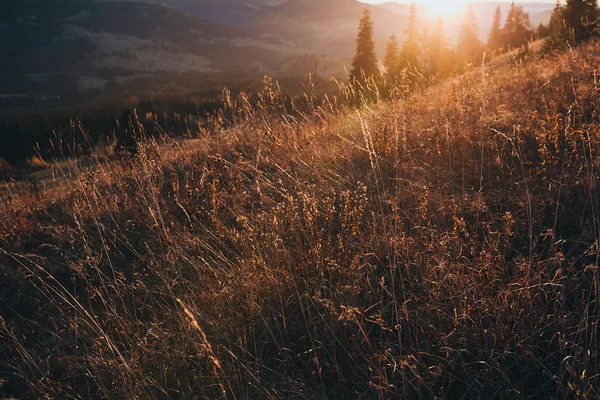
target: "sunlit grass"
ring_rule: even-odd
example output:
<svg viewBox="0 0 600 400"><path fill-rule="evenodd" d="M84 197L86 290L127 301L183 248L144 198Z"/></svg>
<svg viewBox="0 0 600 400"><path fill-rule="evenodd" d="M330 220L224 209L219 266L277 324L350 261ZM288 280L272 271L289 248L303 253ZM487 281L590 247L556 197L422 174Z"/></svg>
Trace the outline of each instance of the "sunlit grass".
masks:
<svg viewBox="0 0 600 400"><path fill-rule="evenodd" d="M315 105L312 98L290 111L274 82L268 80L253 106L249 97L225 95L226 104L207 130L199 130L193 142L170 139L141 141L135 154L97 153L82 162L52 164L44 181L11 184L0 192L0 379L0 393L27 398L239 398L315 399L330 398L596 398L598 394L598 283L598 185L600 150L597 109L600 104L595 72L600 54L598 41L546 60L481 68L428 88L383 87L370 82L359 88L342 85L340 95ZM143 131L143 124L133 121L131 126Z"/></svg>

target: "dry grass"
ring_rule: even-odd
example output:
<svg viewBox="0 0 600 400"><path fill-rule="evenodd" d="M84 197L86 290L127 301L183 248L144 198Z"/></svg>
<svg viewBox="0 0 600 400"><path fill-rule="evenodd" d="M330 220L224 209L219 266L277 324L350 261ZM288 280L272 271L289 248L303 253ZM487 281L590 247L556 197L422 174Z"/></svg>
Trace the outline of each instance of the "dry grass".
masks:
<svg viewBox="0 0 600 400"><path fill-rule="evenodd" d="M330 104L299 122L277 114L277 98L264 99L262 111L227 110L242 121L218 135L191 142L145 143L136 156L100 161L93 169L70 165L69 178L56 173L57 185L12 185L0 192L0 360L0 392L23 398L232 398L243 399L266 398L596 398L600 395L598 325L600 296L598 263L600 142L597 77L600 43L594 42L566 54L520 66L478 70L403 100L346 110Z"/></svg>

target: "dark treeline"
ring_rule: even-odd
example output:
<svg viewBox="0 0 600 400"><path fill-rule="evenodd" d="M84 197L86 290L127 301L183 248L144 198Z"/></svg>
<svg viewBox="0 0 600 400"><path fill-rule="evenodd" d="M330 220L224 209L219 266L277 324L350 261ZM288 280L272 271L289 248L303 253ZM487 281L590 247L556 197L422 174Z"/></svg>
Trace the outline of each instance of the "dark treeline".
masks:
<svg viewBox="0 0 600 400"><path fill-rule="evenodd" d="M359 28L356 53L352 63L351 80L363 81L383 70L385 75L392 78L412 76L429 76L446 77L454 73L461 73L467 66L478 64L504 53L517 49L520 56L529 53L529 43L536 39L544 39L544 47L546 51L565 46L569 43L575 44L598 33L598 17L597 0L568 0L564 6L557 3L548 26L540 24L536 29L532 29L529 15L513 2L503 23L500 7L496 8L492 25L486 43L482 42L478 36L477 22L471 4L467 6L460 29L458 41L455 49L451 49L444 33L444 20L440 16L432 30L419 24L417 18L417 9L414 2L411 6L407 25L404 31L404 41L399 45L397 36L392 36L388 42L382 64L378 62L373 39L374 26L369 11L365 10Z"/></svg>
<svg viewBox="0 0 600 400"><path fill-rule="evenodd" d="M65 109L0 118L0 159L12 165L23 165L34 157L48 160L84 155L97 148L108 145L127 151L135 151L136 142L141 136L159 138L163 136L176 137L192 137L213 132L245 118L251 118L252 112L246 108L261 110L265 107L280 114L298 116L322 104L328 95L338 90L334 81L319 82L312 78L305 82L295 78L284 78L279 82L267 77L260 81L248 82L237 87L236 91L214 89L195 94L152 96L146 99L132 96L121 102L104 103L96 106L76 109Z"/></svg>
<svg viewBox="0 0 600 400"><path fill-rule="evenodd" d="M150 134L161 134L184 135L201 122L207 113L211 113L220 107L219 91L211 95L171 97L157 97L145 100L134 98L129 99L129 103L125 102L80 109L63 110L10 117L0 119L0 156L11 164L18 164L33 156L38 155L45 159L71 156L81 151L85 151L101 143L116 141L120 145L127 146L133 138L134 132L131 125L132 121L143 124L144 130Z"/></svg>

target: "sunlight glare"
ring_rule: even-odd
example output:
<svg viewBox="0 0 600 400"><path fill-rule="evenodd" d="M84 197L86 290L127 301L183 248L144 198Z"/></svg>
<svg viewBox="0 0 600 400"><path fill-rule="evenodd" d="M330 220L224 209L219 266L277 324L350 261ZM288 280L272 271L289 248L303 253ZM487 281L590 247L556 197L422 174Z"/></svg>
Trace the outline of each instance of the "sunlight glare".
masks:
<svg viewBox="0 0 600 400"><path fill-rule="evenodd" d="M429 0L426 2L430 15L437 17L442 17L446 18L458 15L464 8L466 4L464 0Z"/></svg>

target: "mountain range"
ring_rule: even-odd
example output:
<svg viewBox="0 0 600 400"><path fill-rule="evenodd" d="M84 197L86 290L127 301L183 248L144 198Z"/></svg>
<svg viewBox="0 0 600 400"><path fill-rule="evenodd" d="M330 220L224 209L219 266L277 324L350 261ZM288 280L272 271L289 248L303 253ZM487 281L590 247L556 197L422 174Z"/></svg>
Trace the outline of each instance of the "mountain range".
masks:
<svg viewBox="0 0 600 400"><path fill-rule="evenodd" d="M257 79L266 74L280 77L305 75L309 72L317 72L324 77L333 76L343 77L353 55L358 22L365 8L370 10L374 21L377 50L382 57L389 36L394 33L402 40L410 5L395 3L371 5L352 0L129 0L4 0L0 6L0 50L5 61L0 66L0 113L20 112L24 108L44 109L86 103L92 99L158 93L178 93L219 88ZM505 16L510 3L473 3L482 39L486 37L495 7L499 4ZM552 4L529 3L522 6L530 15L534 26L549 19ZM454 42L460 21L459 17L445 21L450 42ZM425 30L427 20L425 7L420 6L419 12Z"/></svg>
<svg viewBox="0 0 600 400"><path fill-rule="evenodd" d="M286 0L128 0L126 1L156 3L163 4L177 9L194 16L227 25L238 25L243 24L255 17L269 12L275 6L279 5ZM113 0L101 0L104 1L115 1Z"/></svg>

